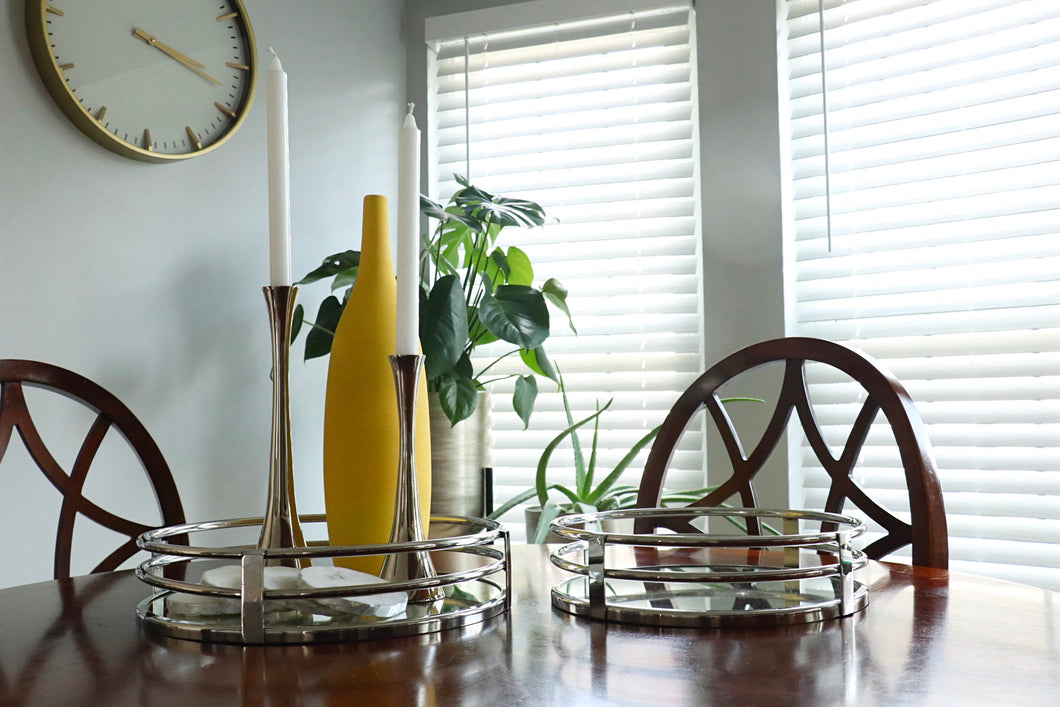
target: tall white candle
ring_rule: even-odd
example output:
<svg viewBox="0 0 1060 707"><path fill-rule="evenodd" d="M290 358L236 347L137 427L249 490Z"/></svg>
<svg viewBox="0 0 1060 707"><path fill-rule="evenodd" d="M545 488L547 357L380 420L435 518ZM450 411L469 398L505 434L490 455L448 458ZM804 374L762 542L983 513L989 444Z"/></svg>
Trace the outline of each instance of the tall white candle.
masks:
<svg viewBox="0 0 1060 707"><path fill-rule="evenodd" d="M399 132L399 141L397 241L397 268L396 355L419 355L418 317L419 297L419 205L420 133L412 112L414 105L410 103L407 114Z"/></svg>
<svg viewBox="0 0 1060 707"><path fill-rule="evenodd" d="M269 190L270 260L270 285L275 286L291 286L291 249L290 224L288 120L287 91L287 76L275 51L270 47L269 52L274 56L266 78L267 98L268 171Z"/></svg>

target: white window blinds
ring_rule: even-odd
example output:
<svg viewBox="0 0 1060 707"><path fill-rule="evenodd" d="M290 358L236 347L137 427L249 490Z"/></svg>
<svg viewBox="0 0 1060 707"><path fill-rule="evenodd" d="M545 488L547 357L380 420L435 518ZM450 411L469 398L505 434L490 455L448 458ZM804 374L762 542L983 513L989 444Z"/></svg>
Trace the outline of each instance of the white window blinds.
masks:
<svg viewBox="0 0 1060 707"><path fill-rule="evenodd" d="M1060 3L1050 0L825 0L822 14L817 0L787 0L782 6L788 53L785 73L790 94L791 260L795 273L790 305L794 332L849 343L877 357L905 383L931 430L949 515L951 567L1060 589L1060 61ZM900 472L868 450L861 482L879 489L900 508ZM823 473L811 467L802 470L806 503L822 494ZM822 85L826 87L828 160L825 155ZM819 14L824 18L824 82Z"/></svg>
<svg viewBox="0 0 1060 707"><path fill-rule="evenodd" d="M472 183L494 194L535 200L558 222L541 229L507 229L501 240L524 249L533 261L538 283L554 276L568 288L577 337L555 311L546 350L562 370L576 420L613 398L615 403L602 415L599 469L608 472L641 436L660 422L683 389L703 370L692 45L689 3L665 6L649 0L647 11L615 12L622 3L585 3L613 14L526 28L515 27L464 37L427 37L436 55L430 141L436 186L432 195L443 202L458 188L451 175L467 173ZM543 380L529 431L511 410L510 387L494 387L492 439L496 505L532 485L537 461L546 444L566 426L561 399L552 383ZM674 467L672 487L700 486L703 482L703 440L689 434ZM574 481L573 458L569 450L555 453L549 473L568 486ZM646 454L630 467L625 483L637 485ZM520 510L503 519L518 534L524 521ZM583 446L591 440L591 426L582 431ZM522 371L514 362L505 370Z"/></svg>

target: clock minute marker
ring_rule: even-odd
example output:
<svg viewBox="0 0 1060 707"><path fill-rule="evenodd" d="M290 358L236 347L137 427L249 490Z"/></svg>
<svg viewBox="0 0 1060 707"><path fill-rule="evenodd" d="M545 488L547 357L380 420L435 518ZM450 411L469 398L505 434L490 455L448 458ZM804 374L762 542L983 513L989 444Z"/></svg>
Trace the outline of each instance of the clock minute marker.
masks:
<svg viewBox="0 0 1060 707"><path fill-rule="evenodd" d="M237 114L229 108L218 102L214 102L215 107L223 113L232 119L236 119Z"/></svg>
<svg viewBox="0 0 1060 707"><path fill-rule="evenodd" d="M202 146L201 142L196 135L190 126L186 126L186 132L195 150L201 150Z"/></svg>

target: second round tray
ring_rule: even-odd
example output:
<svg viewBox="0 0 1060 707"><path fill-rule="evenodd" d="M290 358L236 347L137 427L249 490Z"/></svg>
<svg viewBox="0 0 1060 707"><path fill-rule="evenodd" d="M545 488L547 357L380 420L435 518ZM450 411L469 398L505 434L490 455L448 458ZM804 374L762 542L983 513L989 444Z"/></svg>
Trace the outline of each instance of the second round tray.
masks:
<svg viewBox="0 0 1060 707"><path fill-rule="evenodd" d="M603 621L655 626L698 627L764 626L811 622L851 615L863 609L869 600L865 586L853 579L852 572L866 563L865 556L850 543L867 529L859 519L838 514L793 510L713 508L628 509L566 516L554 520L550 530L572 542L553 551L551 559L554 565L576 575L558 583L552 590L552 605L566 612ZM609 531L608 526L625 520L677 517L708 525L703 533L638 534ZM754 518L763 526L763 534L748 534L741 528ZM717 532L718 523L738 529L736 533ZM822 530L809 529L813 523Z"/></svg>

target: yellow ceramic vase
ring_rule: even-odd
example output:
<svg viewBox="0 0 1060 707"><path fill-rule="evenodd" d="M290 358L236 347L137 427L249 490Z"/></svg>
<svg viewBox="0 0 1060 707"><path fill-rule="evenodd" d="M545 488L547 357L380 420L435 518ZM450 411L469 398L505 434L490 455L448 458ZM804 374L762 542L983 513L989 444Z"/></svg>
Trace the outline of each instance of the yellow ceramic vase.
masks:
<svg viewBox="0 0 1060 707"><path fill-rule="evenodd" d="M399 426L395 385L388 357L395 352L396 278L391 254L386 196L370 195L364 198L361 256L358 275L335 334L330 356L325 405L323 462L325 503L331 545L382 544L389 540L395 508L399 457ZM431 468L428 405L425 376L421 373L416 415L415 447L419 505L424 531L427 532L431 494ZM382 566L383 556L369 556L357 558L337 558L335 564L378 575Z"/></svg>

